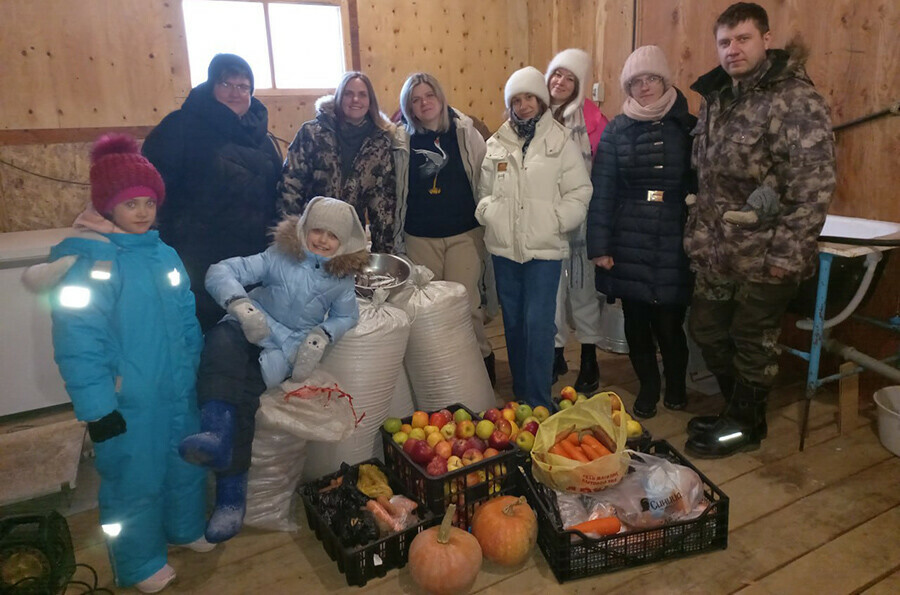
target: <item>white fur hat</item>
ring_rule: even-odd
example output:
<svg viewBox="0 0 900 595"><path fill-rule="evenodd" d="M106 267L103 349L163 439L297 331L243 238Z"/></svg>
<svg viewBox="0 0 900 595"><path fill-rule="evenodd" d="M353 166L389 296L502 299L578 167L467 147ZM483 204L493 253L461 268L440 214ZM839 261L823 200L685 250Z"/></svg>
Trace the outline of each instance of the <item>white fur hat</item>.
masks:
<svg viewBox="0 0 900 595"><path fill-rule="evenodd" d="M588 53L580 49L570 48L560 52L553 58L548 66L545 76L545 81L549 88L550 79L556 69L564 68L572 72L578 81L578 90L577 95L574 99L566 108L564 116L567 116L583 105L587 87L592 79L590 71L591 67L591 59Z"/></svg>
<svg viewBox="0 0 900 595"><path fill-rule="evenodd" d="M629 85L630 81L635 77L647 74L653 74L662 77L666 88L672 85L672 75L665 54L662 49L654 45L647 45L638 48L627 58L620 77L621 86L627 95L631 96Z"/></svg>
<svg viewBox="0 0 900 595"><path fill-rule="evenodd" d="M522 93L531 93L540 99L548 106L550 102L548 89L543 75L539 70L532 66L527 66L514 72L509 78L505 86L504 95L506 108L511 110L511 99L516 95Z"/></svg>
<svg viewBox="0 0 900 595"><path fill-rule="evenodd" d="M334 256L357 252L366 249L366 243L365 232L354 208L349 204L340 200L327 197L317 196L309 202L298 223L298 235L305 249L307 232L312 229L323 229L331 232L339 239L341 244Z"/></svg>

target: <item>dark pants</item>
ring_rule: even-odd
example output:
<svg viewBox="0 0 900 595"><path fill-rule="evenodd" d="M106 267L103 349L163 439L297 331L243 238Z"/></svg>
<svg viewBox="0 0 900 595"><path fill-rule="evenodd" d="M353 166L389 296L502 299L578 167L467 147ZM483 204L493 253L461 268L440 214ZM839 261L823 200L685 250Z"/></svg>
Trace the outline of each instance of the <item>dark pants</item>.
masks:
<svg viewBox="0 0 900 595"><path fill-rule="evenodd" d="M683 327L687 306L679 305L663 305L623 299L622 304L624 319L624 328L629 350L629 357L641 384L641 397L644 402L658 400L660 384L656 355L656 343L662 356L666 381L667 401L677 402L684 397L688 356L688 349Z"/></svg>
<svg viewBox="0 0 900 595"><path fill-rule="evenodd" d="M542 405L552 409L551 394L554 351L556 297L561 268L561 260L532 260L525 263L520 263L501 257L493 256L496 284L502 312L506 342L513 384L513 392L517 401L523 401L534 407Z"/></svg>
<svg viewBox="0 0 900 595"><path fill-rule="evenodd" d="M214 400L222 401L235 406L235 425L232 464L223 474L230 475L246 472L249 468L255 425L255 415L258 408L260 395L267 389L261 375L259 360L261 348L247 341L237 321L227 320L216 325L205 334L205 345L201 355L197 385L198 401L201 409L205 403Z"/></svg>
<svg viewBox="0 0 900 595"><path fill-rule="evenodd" d="M708 273L697 273L689 323L690 334L700 347L708 370L717 376L735 376L746 383L765 388L771 387L778 372L778 355L777 342L780 334L782 318L799 285L795 282L775 284L735 281Z"/></svg>

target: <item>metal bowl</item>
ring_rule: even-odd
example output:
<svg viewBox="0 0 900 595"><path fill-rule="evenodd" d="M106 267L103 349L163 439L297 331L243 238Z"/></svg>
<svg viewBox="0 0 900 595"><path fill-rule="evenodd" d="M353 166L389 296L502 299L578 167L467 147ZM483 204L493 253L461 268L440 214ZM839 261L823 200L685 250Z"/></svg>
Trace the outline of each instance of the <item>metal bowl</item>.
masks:
<svg viewBox="0 0 900 595"><path fill-rule="evenodd" d="M411 272L411 268L409 263L401 258L390 254L380 253L372 253L369 257L369 263L362 274L369 274L390 275L396 278L397 282L380 287L390 292L404 285L409 278ZM359 279L360 275L357 275L356 291L358 295L365 297L371 297L374 293L375 288L368 286L359 284Z"/></svg>

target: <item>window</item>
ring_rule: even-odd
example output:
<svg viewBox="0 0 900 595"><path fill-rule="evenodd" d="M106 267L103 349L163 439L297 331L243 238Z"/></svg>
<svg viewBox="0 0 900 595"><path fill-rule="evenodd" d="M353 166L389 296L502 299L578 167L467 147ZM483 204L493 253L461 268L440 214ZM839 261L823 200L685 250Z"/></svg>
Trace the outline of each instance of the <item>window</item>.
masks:
<svg viewBox="0 0 900 595"><path fill-rule="evenodd" d="M339 0L321 0L317 3L231 0L182 0L192 87L206 81L208 63L216 53L233 53L245 58L253 70L256 89L326 89L334 87L345 71L344 38L342 11Z"/></svg>

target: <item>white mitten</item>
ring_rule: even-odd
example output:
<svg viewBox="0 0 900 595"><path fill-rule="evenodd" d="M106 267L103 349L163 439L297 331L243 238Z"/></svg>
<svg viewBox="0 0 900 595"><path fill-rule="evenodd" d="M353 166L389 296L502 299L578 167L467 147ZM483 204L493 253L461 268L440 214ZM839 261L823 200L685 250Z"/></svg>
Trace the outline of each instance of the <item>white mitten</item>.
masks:
<svg viewBox="0 0 900 595"><path fill-rule="evenodd" d="M298 349L293 369L292 378L295 382L302 382L308 378L313 372L319 363L330 340L328 336L321 327L318 326L311 329L304 342Z"/></svg>
<svg viewBox="0 0 900 595"><path fill-rule="evenodd" d="M247 297L237 299L229 303L226 308L227 312L237 319L248 342L256 344L268 336L270 331L264 313L255 307Z"/></svg>

